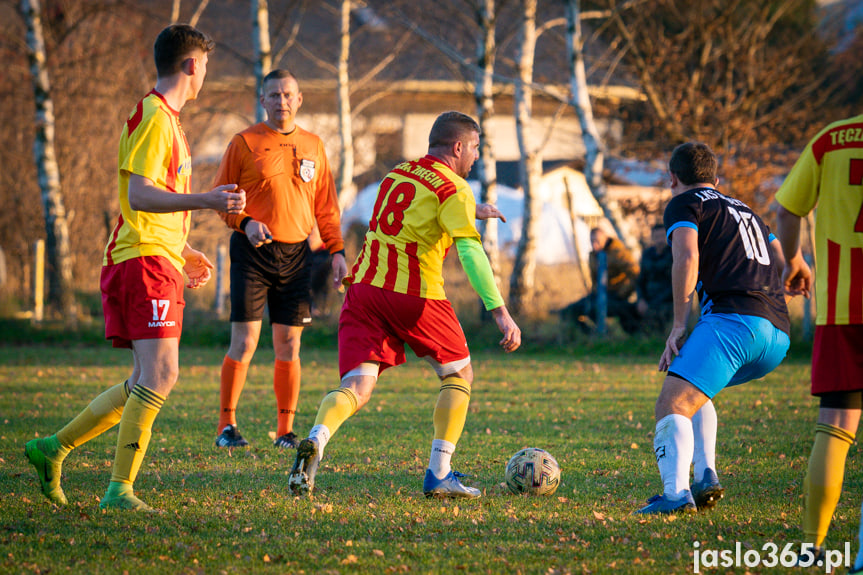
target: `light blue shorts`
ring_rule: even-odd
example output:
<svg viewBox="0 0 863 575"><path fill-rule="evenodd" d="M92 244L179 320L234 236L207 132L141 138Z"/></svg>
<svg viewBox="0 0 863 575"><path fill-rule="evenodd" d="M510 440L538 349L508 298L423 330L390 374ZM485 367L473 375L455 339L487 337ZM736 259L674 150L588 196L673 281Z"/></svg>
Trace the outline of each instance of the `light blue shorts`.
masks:
<svg viewBox="0 0 863 575"><path fill-rule="evenodd" d="M790 345L789 336L766 319L754 316L725 313L713 313L701 317L669 368L669 372L691 383L711 398L726 387L740 384L763 377L779 365L784 358Z"/></svg>

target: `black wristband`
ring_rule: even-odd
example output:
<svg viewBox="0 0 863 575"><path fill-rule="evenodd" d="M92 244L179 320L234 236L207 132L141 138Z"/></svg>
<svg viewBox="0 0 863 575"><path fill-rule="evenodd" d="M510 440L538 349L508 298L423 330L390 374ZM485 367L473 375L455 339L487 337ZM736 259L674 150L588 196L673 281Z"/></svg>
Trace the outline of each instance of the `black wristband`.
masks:
<svg viewBox="0 0 863 575"><path fill-rule="evenodd" d="M241 231L245 234L245 227L252 219L254 219L249 216L247 216L240 222L239 227L239 231Z"/></svg>
<svg viewBox="0 0 863 575"><path fill-rule="evenodd" d="M340 249L333 253L332 255L340 254L344 257L346 257L346 254L345 249Z"/></svg>

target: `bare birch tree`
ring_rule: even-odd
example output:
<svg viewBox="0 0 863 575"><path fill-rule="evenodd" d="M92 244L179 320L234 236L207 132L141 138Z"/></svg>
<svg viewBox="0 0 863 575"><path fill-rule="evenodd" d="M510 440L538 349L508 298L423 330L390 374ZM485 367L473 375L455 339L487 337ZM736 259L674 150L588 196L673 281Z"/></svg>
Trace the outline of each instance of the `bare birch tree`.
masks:
<svg viewBox="0 0 863 575"><path fill-rule="evenodd" d="M641 250L638 240L631 232L617 201L608 197L607 188L602 176L604 167L605 146L599 134L594 118L588 91L584 59L580 0L566 0L567 31L566 38L568 61L570 76L570 104L576 112L581 128L581 133L585 148L585 166L584 173L589 189L617 234L633 253L637 253Z"/></svg>
<svg viewBox="0 0 863 575"><path fill-rule="evenodd" d="M533 148L529 139L530 123L532 115L533 77L534 56L536 44L536 16L537 0L522 0L523 13L519 38L518 61L518 82L515 87L515 111L516 134L520 153L519 172L524 195L522 231L517 250L512 274L510 280L510 306L515 314L529 309L533 302L535 287L536 252L539 219L542 202L539 192L540 180L542 173L542 158L541 149Z"/></svg>
<svg viewBox="0 0 863 575"><path fill-rule="evenodd" d="M20 8L27 26L27 43L36 109L34 154L37 170L46 230L46 251L48 263L49 279L48 301L50 305L56 306L67 320L75 320L75 301L72 286L72 269L68 225L55 150L54 131L54 110L47 66L39 0L22 0Z"/></svg>
<svg viewBox="0 0 863 575"><path fill-rule="evenodd" d="M481 191L480 196L483 203L497 204L497 179L495 154L490 137L490 122L494 115L493 78L496 55L496 12L494 0L478 0L474 6L476 19L479 30L477 37L477 58L476 79L474 89L478 120L482 132L480 142L480 157L477 168ZM493 219L480 221L479 230L482 236L483 246L488 256L495 279L500 288L500 260L498 234L498 219Z"/></svg>
<svg viewBox="0 0 863 575"><path fill-rule="evenodd" d="M254 48L254 66L256 93L256 97L262 93L263 87L263 79L272 68L272 58L269 25L269 19L268 0L251 0L251 12L253 32L252 37ZM256 122L263 122L267 117L258 97L257 98L256 111Z"/></svg>
<svg viewBox="0 0 863 575"><path fill-rule="evenodd" d="M348 0L341 0L340 13L340 49L338 61L338 100L339 132L341 144L341 150L338 189L340 210L343 210L355 202L357 191L353 182L354 170L354 155L351 112L349 66L351 35L350 28L352 1Z"/></svg>

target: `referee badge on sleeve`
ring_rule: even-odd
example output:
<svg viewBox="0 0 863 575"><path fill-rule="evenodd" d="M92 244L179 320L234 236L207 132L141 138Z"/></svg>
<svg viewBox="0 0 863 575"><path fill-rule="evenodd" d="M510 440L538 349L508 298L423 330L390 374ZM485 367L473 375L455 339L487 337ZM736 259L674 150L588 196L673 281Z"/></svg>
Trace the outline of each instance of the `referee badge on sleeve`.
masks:
<svg viewBox="0 0 863 575"><path fill-rule="evenodd" d="M315 162L311 160L306 159L302 159L300 165L300 175L301 179L305 182L310 182L314 178L315 174Z"/></svg>

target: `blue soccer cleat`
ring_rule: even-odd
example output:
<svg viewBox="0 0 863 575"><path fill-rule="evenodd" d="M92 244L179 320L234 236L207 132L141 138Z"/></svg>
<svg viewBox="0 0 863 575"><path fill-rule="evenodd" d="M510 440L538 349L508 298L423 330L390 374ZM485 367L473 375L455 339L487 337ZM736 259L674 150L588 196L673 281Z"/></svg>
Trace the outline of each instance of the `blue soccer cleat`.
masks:
<svg viewBox="0 0 863 575"><path fill-rule="evenodd" d="M682 498L676 499L672 499L663 494L651 497L648 501L648 505L634 512L636 514L661 514L684 513L695 513L697 508L690 491L686 490Z"/></svg>
<svg viewBox="0 0 863 575"><path fill-rule="evenodd" d="M464 475L451 471L443 478L439 479L432 473L430 469L427 469L423 485L423 492L426 497L459 498L477 498L481 496L480 490L476 488L465 486L457 478Z"/></svg>
<svg viewBox="0 0 863 575"><path fill-rule="evenodd" d="M724 495L724 489L720 484L716 473L711 469L707 468L704 473L702 479L691 486L691 491L694 502L699 510L713 508Z"/></svg>

